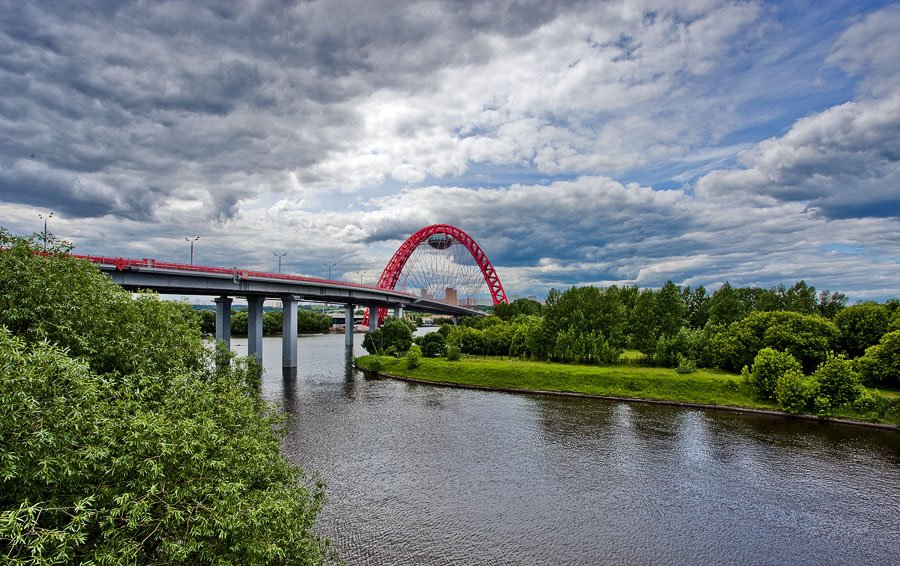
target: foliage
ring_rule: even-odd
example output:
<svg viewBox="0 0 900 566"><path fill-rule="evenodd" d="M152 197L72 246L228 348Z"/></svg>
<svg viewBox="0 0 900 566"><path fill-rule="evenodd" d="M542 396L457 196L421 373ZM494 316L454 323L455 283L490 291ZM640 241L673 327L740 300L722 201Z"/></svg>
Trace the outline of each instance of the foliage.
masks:
<svg viewBox="0 0 900 566"><path fill-rule="evenodd" d="M746 365L750 365L759 351L767 347L791 353L801 363L805 372L811 372L827 358L828 353L834 349L839 333L833 323L816 315L804 315L793 312L754 312L745 318L731 324L725 329L715 335L712 341L712 349L718 365L723 369L735 371Z"/></svg>
<svg viewBox="0 0 900 566"><path fill-rule="evenodd" d="M448 341L446 349L446 359L449 361L460 361L460 351L458 345L454 343L451 343Z"/></svg>
<svg viewBox="0 0 900 566"><path fill-rule="evenodd" d="M775 396L780 405L789 412L796 413L804 412L812 407L818 392L818 385L814 377L806 376L798 369L789 369L776 379Z"/></svg>
<svg viewBox="0 0 900 566"><path fill-rule="evenodd" d="M202 333L206 335L211 335L215 333L216 313L213 309L200 309L196 311L200 318L200 328Z"/></svg>
<svg viewBox="0 0 900 566"><path fill-rule="evenodd" d="M709 311L708 320L711 325L727 325L740 320L749 313L735 289L726 281L718 290L714 292L709 301Z"/></svg>
<svg viewBox="0 0 900 566"><path fill-rule="evenodd" d="M438 332L431 332L416 339L416 343L422 348L422 354L426 357L439 357L444 355L446 350L446 341L444 336Z"/></svg>
<svg viewBox="0 0 900 566"><path fill-rule="evenodd" d="M696 363L691 359L679 354L677 360L677 365L676 369L677 373L682 374L687 374L694 373L697 369Z"/></svg>
<svg viewBox="0 0 900 566"><path fill-rule="evenodd" d="M689 286L682 289L682 299L685 305L686 311L685 313L687 325L693 329L700 329L705 327L709 318L709 299L705 287L702 285L692 290Z"/></svg>
<svg viewBox="0 0 900 566"><path fill-rule="evenodd" d="M299 309L297 318L298 332L303 333L321 333L330 330L332 323L331 317L322 313L317 312L305 309Z"/></svg>
<svg viewBox="0 0 900 566"><path fill-rule="evenodd" d="M240 310L232 311L231 320L231 331L233 335L244 336L248 336L248 327L249 315L248 310Z"/></svg>
<svg viewBox="0 0 900 566"><path fill-rule="evenodd" d="M612 348L623 348L625 343L626 312L619 295L619 290L615 285L601 290L595 287L588 286L579 288L573 287L562 294L552 289L543 308L543 326L540 346L542 350L540 357L552 354L559 333L589 334L600 331Z"/></svg>
<svg viewBox="0 0 900 566"><path fill-rule="evenodd" d="M365 350L371 354L386 355L399 355L408 351L413 342L412 332L408 324L394 317L388 317L382 326L374 331L367 332L363 340L363 346Z"/></svg>
<svg viewBox="0 0 900 566"><path fill-rule="evenodd" d="M684 358L690 360L701 367L713 367L713 359L710 347L710 333L706 330L681 328L678 333L672 336L661 337L658 341L653 356L653 362L657 365L665 367L675 367L679 365L679 359Z"/></svg>
<svg viewBox="0 0 900 566"><path fill-rule="evenodd" d="M836 356L832 355L818 367L813 376L818 383L818 395L828 399L830 407L836 407L851 403L860 395L860 385L859 378L854 370L851 362L843 356Z"/></svg>
<svg viewBox="0 0 900 566"><path fill-rule="evenodd" d="M143 295L134 300L90 264L53 252L49 256L34 255L27 241L3 234L0 263L0 552L11 563L157 563L190 564L234 563L305 564L322 562L328 553L325 544L310 532L324 492L303 487L299 470L281 458L279 436L273 427L283 419L261 400L255 388L258 373L247 360L216 368L213 353L201 344L198 316L187 306Z"/></svg>
<svg viewBox="0 0 900 566"><path fill-rule="evenodd" d="M824 290L819 293L818 298L817 313L826 318L833 320L838 313L844 308L847 302L847 295L837 292L831 292L828 290Z"/></svg>
<svg viewBox="0 0 900 566"><path fill-rule="evenodd" d="M537 301L525 298L519 298L508 304L504 303L499 303L492 308L495 316L508 321L520 316L541 315L541 304Z"/></svg>
<svg viewBox="0 0 900 566"><path fill-rule="evenodd" d="M888 330L889 318L887 309L881 304L869 302L851 306L844 309L835 316L834 321L840 332L840 347L849 357L858 357L864 354L867 348L878 343L881 338Z"/></svg>
<svg viewBox="0 0 900 566"><path fill-rule="evenodd" d="M413 344L406 353L405 357L406 365L406 369L413 370L419 367L421 363L422 353L421 348L417 345Z"/></svg>
<svg viewBox="0 0 900 566"><path fill-rule="evenodd" d="M282 332L283 320L283 315L281 310L264 311L262 323L264 335L274 335Z"/></svg>
<svg viewBox="0 0 900 566"><path fill-rule="evenodd" d="M900 330L886 333L877 344L868 348L863 356L856 361L856 368L865 384L871 386L884 386L894 388L900 388Z"/></svg>
<svg viewBox="0 0 900 566"><path fill-rule="evenodd" d="M802 371L800 363L789 353L775 350L771 348L762 348L755 357L749 375L749 379L760 398L772 400L776 398L776 388L778 380L789 370Z"/></svg>

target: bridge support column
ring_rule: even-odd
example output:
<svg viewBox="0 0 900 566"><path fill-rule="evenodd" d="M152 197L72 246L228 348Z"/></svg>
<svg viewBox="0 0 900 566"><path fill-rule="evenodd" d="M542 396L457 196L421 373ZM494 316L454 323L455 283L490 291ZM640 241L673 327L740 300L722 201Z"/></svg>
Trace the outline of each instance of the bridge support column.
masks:
<svg viewBox="0 0 900 566"><path fill-rule="evenodd" d="M345 345L352 347L353 343L354 325L354 304L347 304L345 307Z"/></svg>
<svg viewBox="0 0 900 566"><path fill-rule="evenodd" d="M231 327L231 307L233 300L227 296L223 296L213 299L216 306L215 335L215 340L224 342L226 349L230 349Z"/></svg>
<svg viewBox="0 0 900 566"><path fill-rule="evenodd" d="M394 308L394 317L398 319L402 319L403 315L403 306L401 305L396 305Z"/></svg>
<svg viewBox="0 0 900 566"><path fill-rule="evenodd" d="M283 350L282 353L282 368L298 368L298 317L297 310L299 301L297 297L292 295L287 295L282 297L283 316L282 325Z"/></svg>
<svg viewBox="0 0 900 566"><path fill-rule="evenodd" d="M374 332L378 327L378 323L379 309L377 306L373 306L369 305L369 331Z"/></svg>
<svg viewBox="0 0 900 566"><path fill-rule="evenodd" d="M263 305L265 301L265 297L259 296L248 296L248 355L253 356L258 363L262 364L263 324Z"/></svg>

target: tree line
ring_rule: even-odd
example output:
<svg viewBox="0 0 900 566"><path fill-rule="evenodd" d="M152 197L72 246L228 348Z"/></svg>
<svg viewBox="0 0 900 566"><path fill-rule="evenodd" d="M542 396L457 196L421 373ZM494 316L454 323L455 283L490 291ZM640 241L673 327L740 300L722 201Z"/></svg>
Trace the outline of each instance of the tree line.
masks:
<svg viewBox="0 0 900 566"><path fill-rule="evenodd" d="M300 307L297 314L297 327L299 333L321 333L330 330L332 326L332 320L330 316ZM281 308L263 312L263 335L274 335L283 333L283 316ZM231 310L231 334L241 336L247 335L249 314L247 310ZM201 331L206 334L215 334L215 310L205 309L196 310L200 318Z"/></svg>
<svg viewBox="0 0 900 566"><path fill-rule="evenodd" d="M853 402L870 403L863 386L900 389L900 301L866 302L849 306L843 293L819 291L803 281L770 289L734 287L727 283L710 295L704 287L680 287L669 281L659 289L640 289L633 286L573 287L565 291L551 290L544 304L521 298L507 305L497 305L492 316L462 319L459 327L441 329L443 344L422 349L422 355L484 355L585 364L621 364L626 350L641 352L631 363L670 367L687 374L699 367L743 373L761 398L777 402L791 410L815 410L823 414L831 407Z"/></svg>

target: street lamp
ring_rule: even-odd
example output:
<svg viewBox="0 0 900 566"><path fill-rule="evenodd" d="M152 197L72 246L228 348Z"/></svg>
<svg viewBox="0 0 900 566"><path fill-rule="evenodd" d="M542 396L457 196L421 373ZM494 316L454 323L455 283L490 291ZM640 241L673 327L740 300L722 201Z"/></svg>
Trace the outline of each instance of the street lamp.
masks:
<svg viewBox="0 0 900 566"><path fill-rule="evenodd" d="M336 264L337 263L332 263L330 264L322 262L324 266L328 267L328 280L331 280L331 270Z"/></svg>
<svg viewBox="0 0 900 566"><path fill-rule="evenodd" d="M362 271L360 274L360 285L364 284L363 283L363 278L366 273L367 275L367 271Z"/></svg>
<svg viewBox="0 0 900 566"><path fill-rule="evenodd" d="M188 237L183 238L190 243L190 264L193 265L194 257L194 243L201 238L198 236L192 239Z"/></svg>
<svg viewBox="0 0 900 566"><path fill-rule="evenodd" d="M47 249L48 240L48 236L47 221L55 214L52 212L47 216L40 214L38 214L39 218L43 219L44 223L43 230L43 249L45 253Z"/></svg>
<svg viewBox="0 0 900 566"><path fill-rule="evenodd" d="M282 270L282 258L287 255L287 252L286 252L280 254L273 252L272 251L272 255L276 257L278 260L278 273L281 274Z"/></svg>

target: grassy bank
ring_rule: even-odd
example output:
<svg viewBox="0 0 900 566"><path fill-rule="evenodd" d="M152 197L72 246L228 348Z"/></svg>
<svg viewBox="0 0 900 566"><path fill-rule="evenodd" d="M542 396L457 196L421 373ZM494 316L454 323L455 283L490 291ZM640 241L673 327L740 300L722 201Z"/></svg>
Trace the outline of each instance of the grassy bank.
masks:
<svg viewBox="0 0 900 566"><path fill-rule="evenodd" d="M737 375L719 371L702 369L690 374L679 374L673 369L635 366L631 365L589 366L510 360L464 358L454 363L441 358L422 358L418 368L408 369L405 359L385 356L363 356L356 361L362 369L378 369L384 373L428 381L459 385L514 390L563 392L632 399L642 399L780 411L776 404L759 400L750 386ZM835 411L833 417L900 425L900 414L894 410L885 415L862 415L845 411ZM893 400L894 396L889 394L885 398Z"/></svg>

